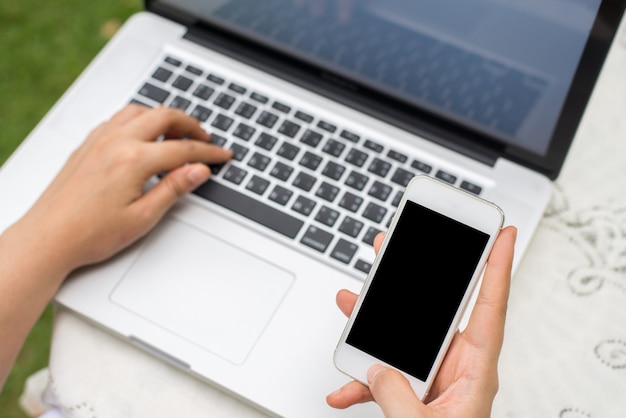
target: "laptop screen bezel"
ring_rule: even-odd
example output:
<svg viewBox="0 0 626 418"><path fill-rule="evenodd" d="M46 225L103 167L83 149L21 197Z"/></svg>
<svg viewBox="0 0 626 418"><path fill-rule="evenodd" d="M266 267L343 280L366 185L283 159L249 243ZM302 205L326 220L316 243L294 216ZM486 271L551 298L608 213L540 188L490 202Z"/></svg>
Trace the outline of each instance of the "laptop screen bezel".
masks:
<svg viewBox="0 0 626 418"><path fill-rule="evenodd" d="M508 159L553 179L558 177L578 128L626 8L626 0L603 0L601 4L552 135L546 152L541 155L504 142L446 119L350 80L327 69L288 56L282 52L214 26L191 15L155 0L144 0L144 6L146 10L188 26L188 32L186 38L242 60L316 92L431 140L488 164L494 165L498 157Z"/></svg>

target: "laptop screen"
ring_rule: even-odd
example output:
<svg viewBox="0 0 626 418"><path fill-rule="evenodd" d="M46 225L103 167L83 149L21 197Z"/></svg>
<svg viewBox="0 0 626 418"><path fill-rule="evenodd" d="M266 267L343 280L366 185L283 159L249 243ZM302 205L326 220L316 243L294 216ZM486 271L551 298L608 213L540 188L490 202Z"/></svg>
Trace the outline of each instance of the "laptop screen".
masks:
<svg viewBox="0 0 626 418"><path fill-rule="evenodd" d="M593 75L581 81L575 79L601 7L602 0L389 0L383 1L365 0L161 0L164 4L177 8L206 22L322 68L433 115L462 126L521 154L540 160L552 158L559 123L577 124L595 79ZM563 122L572 83L590 83L574 105L573 120ZM564 131L571 141L576 125Z"/></svg>

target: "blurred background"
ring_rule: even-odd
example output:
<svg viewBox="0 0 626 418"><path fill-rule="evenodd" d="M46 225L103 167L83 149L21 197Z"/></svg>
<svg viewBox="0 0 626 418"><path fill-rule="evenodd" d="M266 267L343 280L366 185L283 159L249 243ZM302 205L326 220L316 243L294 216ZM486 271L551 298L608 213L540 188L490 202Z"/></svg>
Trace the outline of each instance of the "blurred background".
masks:
<svg viewBox="0 0 626 418"><path fill-rule="evenodd" d="M0 0L0 165L4 163L48 110L128 17L142 8L142 0L57 0L53 1L35 0ZM47 366L50 344L53 310L49 305L26 342L4 388L0 393L0 416L4 418L24 418L28 416L19 409L18 400L28 376ZM11 202L1 202L0 207L0 217L3 207Z"/></svg>

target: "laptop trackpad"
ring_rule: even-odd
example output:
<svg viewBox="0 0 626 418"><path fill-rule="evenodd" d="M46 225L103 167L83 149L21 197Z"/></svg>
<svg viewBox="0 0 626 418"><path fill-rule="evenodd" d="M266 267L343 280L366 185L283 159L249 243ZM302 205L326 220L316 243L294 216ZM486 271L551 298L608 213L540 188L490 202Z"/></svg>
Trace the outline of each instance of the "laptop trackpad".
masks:
<svg viewBox="0 0 626 418"><path fill-rule="evenodd" d="M212 235L173 218L166 218L146 239L138 257L111 294L113 302L205 349L236 364L242 363L274 314L295 279L294 275Z"/></svg>

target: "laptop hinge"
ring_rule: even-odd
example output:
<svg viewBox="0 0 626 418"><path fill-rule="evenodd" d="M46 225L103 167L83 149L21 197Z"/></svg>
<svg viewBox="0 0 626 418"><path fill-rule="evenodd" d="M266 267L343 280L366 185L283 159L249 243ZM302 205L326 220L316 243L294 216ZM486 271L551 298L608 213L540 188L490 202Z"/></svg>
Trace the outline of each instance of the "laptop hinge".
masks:
<svg viewBox="0 0 626 418"><path fill-rule="evenodd" d="M504 153L505 147L494 140L487 139L475 132L461 128L450 128L450 122L375 91L363 85L357 84L341 76L311 65L242 37L237 37L230 33L226 33L216 28L209 28L202 24L190 25L184 39L214 50L279 77L321 95L419 136L423 137L492 167Z"/></svg>

